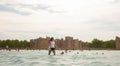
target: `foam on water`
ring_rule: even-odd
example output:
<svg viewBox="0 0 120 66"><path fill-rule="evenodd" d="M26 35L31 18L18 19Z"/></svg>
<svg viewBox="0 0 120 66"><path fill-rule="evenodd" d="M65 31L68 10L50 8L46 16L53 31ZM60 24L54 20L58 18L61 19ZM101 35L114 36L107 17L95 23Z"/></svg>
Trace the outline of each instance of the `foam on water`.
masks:
<svg viewBox="0 0 120 66"><path fill-rule="evenodd" d="M41 51L37 50L20 50L19 52L14 50L10 51L11 52L4 50L0 50L0 66L120 66L120 51L115 51L99 50L90 51L84 50L86 51L80 51L78 50L69 52L62 55L60 55L61 51L55 51L57 52L55 56L53 54L49 55L48 56L48 51L46 50L39 50ZM79 52L79 54L76 53ZM103 53L105 54L102 54Z"/></svg>

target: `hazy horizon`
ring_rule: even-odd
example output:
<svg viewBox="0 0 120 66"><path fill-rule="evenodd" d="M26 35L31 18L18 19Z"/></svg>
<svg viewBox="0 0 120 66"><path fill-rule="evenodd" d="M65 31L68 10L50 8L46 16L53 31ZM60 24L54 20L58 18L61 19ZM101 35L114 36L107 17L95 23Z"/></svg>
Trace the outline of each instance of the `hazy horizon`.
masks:
<svg viewBox="0 0 120 66"><path fill-rule="evenodd" d="M75 39L79 39L85 41L90 41L95 38L97 38L101 40L106 40L115 39L116 36L120 36L120 1L118 0L0 0L0 39L4 40L5 39L11 39L28 40L41 37L51 36L57 38L63 38L66 36L71 36L75 38Z"/></svg>

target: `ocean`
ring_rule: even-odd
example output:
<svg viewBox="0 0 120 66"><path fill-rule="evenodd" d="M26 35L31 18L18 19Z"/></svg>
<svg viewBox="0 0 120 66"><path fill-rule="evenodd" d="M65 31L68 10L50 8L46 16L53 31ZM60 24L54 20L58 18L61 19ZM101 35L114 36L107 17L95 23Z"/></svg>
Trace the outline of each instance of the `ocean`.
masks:
<svg viewBox="0 0 120 66"><path fill-rule="evenodd" d="M0 50L0 66L120 66L120 51L118 50L89 50L91 51L87 50L82 51L78 50L68 50L68 52L63 54L62 56L61 53L63 51L64 53L64 50L57 50L56 51L56 55L52 55L54 54L52 52L51 55L48 55L48 51L46 50L20 50L19 52L15 50L8 51L4 50Z"/></svg>

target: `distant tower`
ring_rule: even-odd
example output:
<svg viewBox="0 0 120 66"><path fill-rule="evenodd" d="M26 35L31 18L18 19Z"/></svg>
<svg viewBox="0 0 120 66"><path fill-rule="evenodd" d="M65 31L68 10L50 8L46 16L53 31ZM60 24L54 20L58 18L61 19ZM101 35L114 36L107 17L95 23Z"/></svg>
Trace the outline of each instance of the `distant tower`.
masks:
<svg viewBox="0 0 120 66"><path fill-rule="evenodd" d="M72 47L73 41L73 37L67 36L65 37L66 45L67 43L66 49L70 49L68 50L72 49L73 45Z"/></svg>
<svg viewBox="0 0 120 66"><path fill-rule="evenodd" d="M120 37L117 37L116 35L116 49L120 49Z"/></svg>
<svg viewBox="0 0 120 66"><path fill-rule="evenodd" d="M79 44L80 44L78 39L74 39L73 43L74 41L73 46L74 50L78 50L79 48Z"/></svg>

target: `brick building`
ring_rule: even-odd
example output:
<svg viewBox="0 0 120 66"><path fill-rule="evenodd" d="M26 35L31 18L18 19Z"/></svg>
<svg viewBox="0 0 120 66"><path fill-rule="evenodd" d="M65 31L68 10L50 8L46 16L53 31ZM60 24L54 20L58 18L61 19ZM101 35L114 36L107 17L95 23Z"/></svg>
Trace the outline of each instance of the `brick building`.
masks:
<svg viewBox="0 0 120 66"><path fill-rule="evenodd" d="M57 47L57 49L62 50L60 49L65 50L65 49L72 50L79 50L83 49L83 42L78 40L79 39L73 39L73 37L67 36L66 35L65 40L63 39L55 39L55 43ZM32 49L41 49L39 50L43 49L41 50L47 50L48 49L50 37L42 38L41 37L36 39L31 39L30 41L30 45Z"/></svg>
<svg viewBox="0 0 120 66"><path fill-rule="evenodd" d="M120 49L120 37L117 37L116 35L116 49Z"/></svg>

